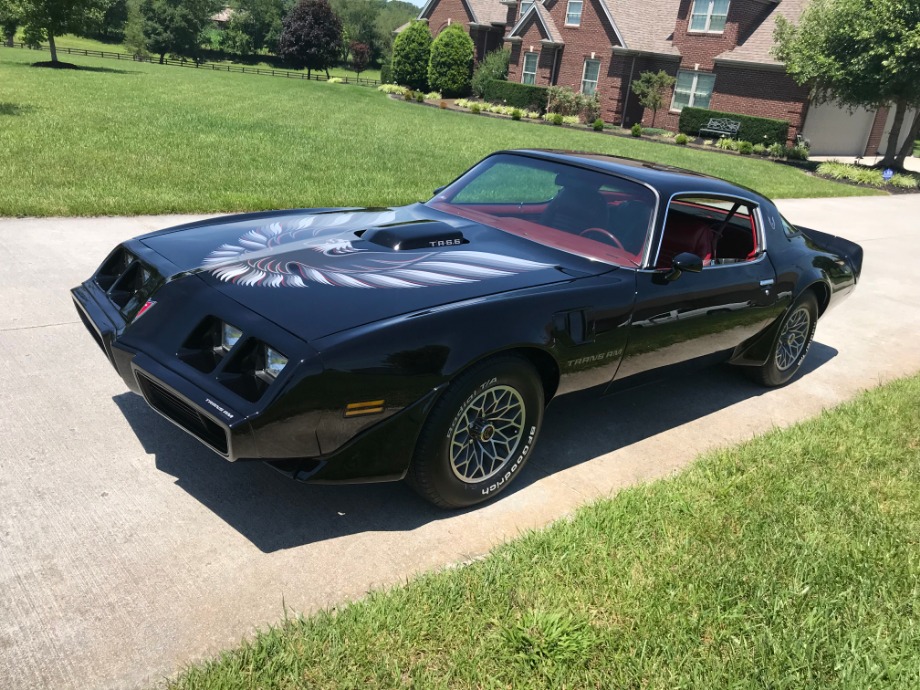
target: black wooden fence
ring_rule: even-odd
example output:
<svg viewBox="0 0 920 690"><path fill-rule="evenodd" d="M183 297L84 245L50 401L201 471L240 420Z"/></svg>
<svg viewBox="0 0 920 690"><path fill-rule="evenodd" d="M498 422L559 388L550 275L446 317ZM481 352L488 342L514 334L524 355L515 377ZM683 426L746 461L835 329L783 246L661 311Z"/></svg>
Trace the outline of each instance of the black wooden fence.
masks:
<svg viewBox="0 0 920 690"><path fill-rule="evenodd" d="M326 82L329 78L324 74L314 73L308 76L306 72L294 71L270 68L235 65L227 63L199 62L166 58L162 63L155 57L139 58L126 53L63 47L56 47L57 52L69 54L120 60L129 62L134 61L216 71L249 74ZM376 86L380 84L379 80L360 77L329 77L340 79L342 83L366 86ZM30 48L25 43L14 43L13 47ZM50 50L45 46L41 46L40 50Z"/></svg>

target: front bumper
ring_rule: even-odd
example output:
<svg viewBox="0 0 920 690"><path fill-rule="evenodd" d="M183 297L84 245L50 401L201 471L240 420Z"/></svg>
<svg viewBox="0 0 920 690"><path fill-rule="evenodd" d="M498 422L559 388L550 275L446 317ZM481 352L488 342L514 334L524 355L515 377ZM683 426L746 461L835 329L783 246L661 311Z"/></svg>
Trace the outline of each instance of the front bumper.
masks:
<svg viewBox="0 0 920 690"><path fill-rule="evenodd" d="M168 344L155 341L163 327L155 310L132 323L112 304L104 290L92 278L71 291L75 306L86 328L130 389L141 395L156 412L228 460L263 460L300 481L335 482L396 481L404 476L410 462L417 437L429 409L440 389L436 388L403 409L390 409L385 417L374 420L343 419L341 406L293 411L282 398L287 384L296 399L301 381L278 381L278 389L256 402L242 400L223 387L214 375L192 369L177 360L169 367L163 360L172 361ZM241 316L242 307L219 294L209 295L208 308L218 315L232 306L234 322L246 329L246 319ZM169 316L176 322L185 320L178 306ZM264 321L253 314L250 318L261 325ZM272 332L272 341L283 336ZM188 297L179 303L195 301ZM351 425L363 421L364 427Z"/></svg>

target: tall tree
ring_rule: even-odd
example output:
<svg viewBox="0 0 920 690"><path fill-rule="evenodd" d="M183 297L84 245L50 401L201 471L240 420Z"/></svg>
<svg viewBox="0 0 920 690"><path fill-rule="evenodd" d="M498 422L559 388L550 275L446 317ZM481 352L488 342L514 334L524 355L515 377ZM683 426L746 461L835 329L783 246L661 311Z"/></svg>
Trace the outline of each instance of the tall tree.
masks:
<svg viewBox="0 0 920 690"><path fill-rule="evenodd" d="M246 52L258 52L267 48L271 50L277 47L277 36L280 35L282 19L293 6L288 0L237 0L233 5L234 11L224 35L238 36L235 40L236 48L229 51L242 54ZM247 50L240 50L239 46L245 46ZM274 33L274 41L271 40Z"/></svg>
<svg viewBox="0 0 920 690"><path fill-rule="evenodd" d="M108 4L106 0L18 0L21 11L20 17L25 29L26 42L34 45L44 40L48 40L52 63L58 63L55 38L66 33L78 33L99 21Z"/></svg>
<svg viewBox="0 0 920 690"><path fill-rule="evenodd" d="M377 57L379 50L375 23L378 14L383 5L379 0L329 0L332 8L342 21L343 31L347 38L346 44L355 41L367 45L373 57Z"/></svg>
<svg viewBox="0 0 920 690"><path fill-rule="evenodd" d="M660 70L656 73L650 71L642 72L632 85L632 91L637 95L640 105L653 111L653 117L652 126L654 127L657 116L657 112L663 105L665 96L664 92L674 86L676 81L675 77L668 75L664 70Z"/></svg>
<svg viewBox="0 0 920 690"><path fill-rule="evenodd" d="M296 69L307 68L309 77L313 70L324 70L329 77L328 69L339 57L342 51L342 23L326 0L301 0L284 19L282 32L279 42L278 55Z"/></svg>
<svg viewBox="0 0 920 690"><path fill-rule="evenodd" d="M920 0L815 0L804 11L797 27L781 16L777 18L774 53L797 83L811 86L814 98L818 103L830 101L849 107L863 106L872 109L894 104L893 123L881 165L901 169L920 128ZM904 117L911 107L919 110L913 119ZM897 146L902 134L906 134L905 145Z"/></svg>
<svg viewBox="0 0 920 690"><path fill-rule="evenodd" d="M201 46L205 38L205 32L211 25L211 17L219 8L219 0L142 0L140 9L144 17L144 31L149 49L160 56L161 65L167 53L198 59L201 54Z"/></svg>
<svg viewBox="0 0 920 690"><path fill-rule="evenodd" d="M391 66L393 79L400 85L416 90L423 90L427 89L428 68L432 39L427 23L419 21L414 21L398 35L394 43Z"/></svg>
<svg viewBox="0 0 920 690"><path fill-rule="evenodd" d="M124 45L136 59L144 60L148 57L147 44L147 40L144 31L144 20L140 8L141 0L127 0L127 18L124 30Z"/></svg>
<svg viewBox="0 0 920 690"><path fill-rule="evenodd" d="M0 31L5 44L11 48L14 44L15 35L22 18L22 8L19 0L0 0Z"/></svg>

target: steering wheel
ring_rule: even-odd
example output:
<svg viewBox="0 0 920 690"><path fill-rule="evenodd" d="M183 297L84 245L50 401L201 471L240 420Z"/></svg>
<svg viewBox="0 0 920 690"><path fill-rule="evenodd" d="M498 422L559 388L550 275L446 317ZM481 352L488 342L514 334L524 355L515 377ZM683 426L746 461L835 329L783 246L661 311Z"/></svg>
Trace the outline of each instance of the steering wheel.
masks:
<svg viewBox="0 0 920 690"><path fill-rule="evenodd" d="M599 227L590 227L579 233L581 236L585 236L591 233L596 233L601 234L610 240L615 246L621 250L626 251L624 246L620 240L617 237L607 230Z"/></svg>

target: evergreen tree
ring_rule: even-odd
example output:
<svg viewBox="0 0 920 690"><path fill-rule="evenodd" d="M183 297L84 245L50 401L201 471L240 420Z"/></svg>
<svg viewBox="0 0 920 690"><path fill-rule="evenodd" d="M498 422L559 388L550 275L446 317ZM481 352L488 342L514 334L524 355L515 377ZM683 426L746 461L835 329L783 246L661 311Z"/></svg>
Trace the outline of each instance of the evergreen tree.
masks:
<svg viewBox="0 0 920 690"><path fill-rule="evenodd" d="M473 69L475 47L471 38L461 24L453 24L444 29L432 42L428 70L428 81L431 88L449 97L464 96L469 93Z"/></svg>
<svg viewBox="0 0 920 690"><path fill-rule="evenodd" d="M428 25L420 21L414 21L395 39L391 64L392 76L397 84L408 87L414 90L427 90L428 66L430 59L432 40Z"/></svg>

